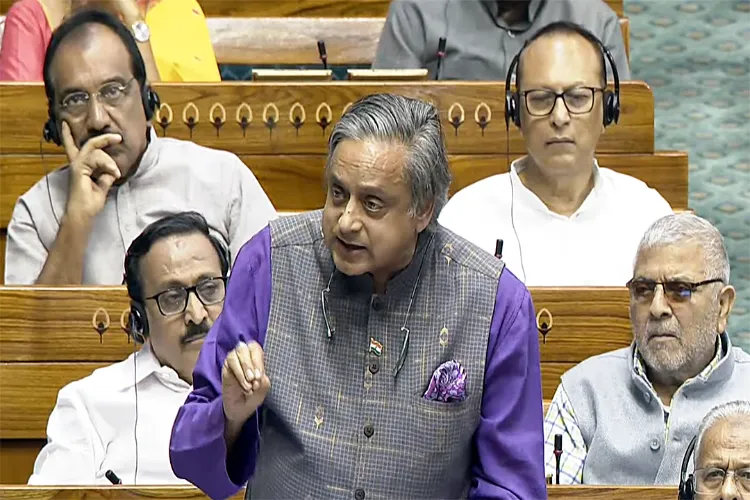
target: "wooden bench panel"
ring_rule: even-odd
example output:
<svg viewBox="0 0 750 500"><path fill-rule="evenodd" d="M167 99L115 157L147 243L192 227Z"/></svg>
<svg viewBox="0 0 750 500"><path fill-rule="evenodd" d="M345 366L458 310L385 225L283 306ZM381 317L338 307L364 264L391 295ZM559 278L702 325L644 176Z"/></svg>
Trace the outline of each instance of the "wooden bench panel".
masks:
<svg viewBox="0 0 750 500"><path fill-rule="evenodd" d="M339 18L333 17L311 18L263 18L257 17L243 18L228 17L208 19L208 25L217 61L221 64L262 65L322 65L317 48L317 40L324 40L326 44L327 60L329 65L371 65L374 59L385 19L381 17ZM630 55L629 22L628 18L620 18L619 21L628 60Z"/></svg>
<svg viewBox="0 0 750 500"><path fill-rule="evenodd" d="M33 471L33 466L39 452L46 443L46 439L0 439L0 485L10 485L25 484ZM6 498L3 494L2 486L0 486L0 498Z"/></svg>
<svg viewBox="0 0 750 500"><path fill-rule="evenodd" d="M200 0L201 7L207 17L309 17L366 17L377 16L384 17L387 13L390 0ZM623 13L623 0L604 0L620 17ZM14 0L0 0L0 13L5 14Z"/></svg>
<svg viewBox="0 0 750 500"><path fill-rule="evenodd" d="M253 172L278 211L301 211L322 208L325 202L324 179L325 155L240 155L241 159ZM682 152L658 152L654 154L634 155L601 155L597 157L600 165L640 179L659 191L674 209L685 209L688 205L688 155ZM62 155L45 156L44 166L38 155L0 155L0 228L7 228L16 200L48 172L65 163L67 159ZM473 183L490 176L509 171L506 155L450 155L450 165L454 178L451 187L451 195ZM515 160L520 155L514 154L510 159Z"/></svg>
<svg viewBox="0 0 750 500"><path fill-rule="evenodd" d="M277 84L256 82L234 82L218 84L161 84L156 86L163 103L162 118L168 119L171 110L172 122L165 128L156 124L158 134L184 139L191 139L200 144L241 154L325 154L330 127L323 129L316 121L316 116L335 122L350 103L363 96L378 92L393 92L433 101L440 110L445 129L447 147L451 154L506 154L506 133L504 121L504 84L497 82L401 82L393 84L374 84L366 82L330 82ZM0 154L39 154L42 127L48 117L42 84L1 84L0 89L0 130L11 132L0 135ZM644 82L627 82L622 85L622 110L619 124L609 129L600 139L597 151L601 153L641 154L654 152L654 99L650 88ZM525 150L523 140L518 130L512 126L509 135L511 153L522 154ZM248 107L252 112L252 120L244 131L237 120L238 116L248 117ZM45 153L62 153L61 148L43 142ZM211 120L225 116L226 120L217 131ZM264 123L264 118L275 119L272 131ZM305 118L300 127L296 127L293 120ZM456 129L449 121L462 119ZM490 120L483 128L482 118Z"/></svg>
<svg viewBox="0 0 750 500"><path fill-rule="evenodd" d="M96 487L60 486L56 487L40 486L12 486L2 485L0 489L0 499L7 500L126 500L160 499L199 500L209 499L200 490L191 486L142 486L138 487L121 485L115 486ZM244 489L231 497L230 500L244 500Z"/></svg>
<svg viewBox="0 0 750 500"><path fill-rule="evenodd" d="M122 360L134 351L134 344L130 342L126 330L121 327L121 318L127 326L129 303L125 287L81 287L59 288L37 287L0 287L0 345L0 361L31 362L47 361L54 362L112 362ZM105 328L101 336L94 325ZM68 365L60 365L63 369Z"/></svg>
<svg viewBox="0 0 750 500"><path fill-rule="evenodd" d="M1 362L0 367L0 380L2 380L2 391L0 391L0 439L45 439L47 420L56 402L58 391L67 384L87 376L94 370L111 363L103 362L52 363L48 362L22 363L9 363ZM38 335L45 335L40 331Z"/></svg>
<svg viewBox="0 0 750 500"><path fill-rule="evenodd" d="M128 306L126 287L8 287L0 287L0 362L114 362L126 358L134 349L120 323L120 317ZM540 333L540 350L542 363L556 362L577 363L591 356L629 345L632 337L628 311L629 296L626 288L532 288L530 290L537 312L547 308L551 317L551 328L544 339ZM101 337L91 323L96 314L96 323L111 317L108 329ZM539 320L549 322L546 313Z"/></svg>

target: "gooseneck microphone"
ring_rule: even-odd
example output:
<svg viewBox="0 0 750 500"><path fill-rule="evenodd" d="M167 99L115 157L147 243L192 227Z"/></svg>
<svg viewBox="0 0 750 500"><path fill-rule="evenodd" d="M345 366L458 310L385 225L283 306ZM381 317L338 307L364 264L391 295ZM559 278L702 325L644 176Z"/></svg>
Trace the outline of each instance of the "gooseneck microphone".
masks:
<svg viewBox="0 0 750 500"><path fill-rule="evenodd" d="M554 445L555 467L556 472L555 475L555 484L560 485L560 464L562 452L562 440L563 436L560 434L555 434L554 439Z"/></svg>
<svg viewBox="0 0 750 500"><path fill-rule="evenodd" d="M328 69L327 64L327 54L324 40L319 40L317 41L317 45L319 56L319 57L323 65L323 69Z"/></svg>
<svg viewBox="0 0 750 500"><path fill-rule="evenodd" d="M121 485L122 483L121 479L111 470L107 470L105 473L105 477L114 485Z"/></svg>
<svg viewBox="0 0 750 500"><path fill-rule="evenodd" d="M439 38L437 57L437 65L435 75L435 80L439 80L442 64L442 62L446 54L446 47L447 39L444 37Z"/></svg>

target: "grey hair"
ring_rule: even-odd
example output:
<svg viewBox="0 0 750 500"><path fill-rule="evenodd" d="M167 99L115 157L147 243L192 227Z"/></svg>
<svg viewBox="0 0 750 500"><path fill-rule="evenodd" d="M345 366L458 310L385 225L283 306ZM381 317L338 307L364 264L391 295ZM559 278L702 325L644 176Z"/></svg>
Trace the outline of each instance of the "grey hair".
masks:
<svg viewBox="0 0 750 500"><path fill-rule="evenodd" d="M434 229L439 213L447 202L451 178L446 149L439 112L435 106L424 101L395 94L383 93L365 96L353 104L334 127L329 140L326 170L330 168L336 149L341 142L348 139L358 141L373 140L404 145L407 151L407 157L404 169L405 180L410 186L412 197L410 215L414 216L427 208L430 202L434 202L434 210L429 227Z"/></svg>
<svg viewBox="0 0 750 500"><path fill-rule="evenodd" d="M746 400L736 400L719 405L711 409L705 416L700 424L698 434L694 456L694 464L696 464L703 442L704 435L708 430L721 421L735 417L744 417L750 420L750 401Z"/></svg>
<svg viewBox="0 0 750 500"><path fill-rule="evenodd" d="M725 284L729 284L730 272L730 265L726 247L722 236L718 229L705 219L690 213L672 214L662 217L654 222L646 231L640 242L637 255L643 251L655 247L677 244L694 243L698 244L704 250L705 266L707 274L706 279L721 279Z"/></svg>

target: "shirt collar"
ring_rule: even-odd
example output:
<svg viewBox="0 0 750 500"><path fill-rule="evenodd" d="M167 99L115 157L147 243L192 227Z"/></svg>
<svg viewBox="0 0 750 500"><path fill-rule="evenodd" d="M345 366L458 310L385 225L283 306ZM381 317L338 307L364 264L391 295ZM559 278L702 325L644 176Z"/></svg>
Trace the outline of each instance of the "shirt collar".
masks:
<svg viewBox="0 0 750 500"><path fill-rule="evenodd" d="M155 377L164 385L178 392L191 390L191 386L181 379L175 370L166 365L162 365L156 357L148 344L144 344L140 350L130 356L125 362L125 370L129 375L122 378L122 389L129 389L136 385L140 384L149 377ZM135 363L132 361L135 357Z"/></svg>
<svg viewBox="0 0 750 500"><path fill-rule="evenodd" d="M530 27L536 20L538 18L546 0L531 0L528 7L528 19L512 25L507 25L498 15L498 0L480 0L485 7L487 11L491 16L496 25L501 28L514 31L524 31L530 28Z"/></svg>
<svg viewBox="0 0 750 500"><path fill-rule="evenodd" d="M147 130L148 140L148 144L137 169L129 180L137 179L143 176L152 167L158 163L161 141L153 127L149 125Z"/></svg>
<svg viewBox="0 0 750 500"><path fill-rule="evenodd" d="M595 207L598 200L603 199L603 182L598 161L594 157L593 162L592 171L594 184L591 191L578 209L569 217L552 212L536 194L525 186L521 180L519 174L524 170L521 161L528 157L525 156L512 162L509 175L511 176L514 187L519 186L517 195L521 201L536 211L541 212L551 217L565 219L572 218L589 210Z"/></svg>

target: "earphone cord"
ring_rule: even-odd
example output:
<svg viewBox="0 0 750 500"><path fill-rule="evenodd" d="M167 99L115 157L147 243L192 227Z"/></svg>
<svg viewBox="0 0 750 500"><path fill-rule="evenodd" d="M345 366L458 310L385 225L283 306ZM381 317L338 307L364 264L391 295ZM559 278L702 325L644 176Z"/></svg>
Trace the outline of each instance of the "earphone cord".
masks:
<svg viewBox="0 0 750 500"><path fill-rule="evenodd" d="M522 252L520 239L515 226L514 217L514 193L513 172L510 160L510 156L509 152L510 146L509 131L509 127L506 127L506 160L509 170L509 179L511 191L511 204L510 211L511 223L519 251L520 263L523 276L523 282L526 283L526 275ZM518 111L520 114L520 109Z"/></svg>
<svg viewBox="0 0 750 500"><path fill-rule="evenodd" d="M138 447L137 429L138 419L138 402L137 369L137 354L136 343L134 339L133 346L134 372L135 409L134 432L135 456L135 463L133 483L135 486L137 483L137 478L139 458Z"/></svg>
<svg viewBox="0 0 750 500"><path fill-rule="evenodd" d="M50 172L47 170L42 141L40 140L39 144L40 156L42 163L42 167L44 171L45 175L45 181L47 189L50 207L59 229L60 226L60 220L56 214L53 203L51 193L50 183L49 178Z"/></svg>

